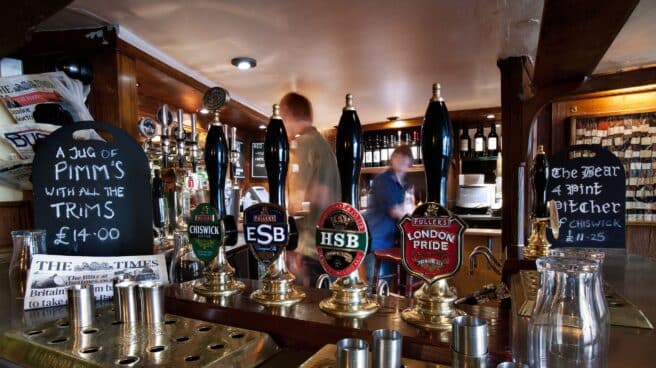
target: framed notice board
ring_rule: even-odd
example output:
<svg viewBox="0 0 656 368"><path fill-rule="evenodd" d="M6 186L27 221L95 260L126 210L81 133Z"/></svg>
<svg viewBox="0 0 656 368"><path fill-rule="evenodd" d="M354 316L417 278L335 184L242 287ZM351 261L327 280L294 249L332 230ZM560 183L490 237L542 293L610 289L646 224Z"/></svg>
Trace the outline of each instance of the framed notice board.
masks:
<svg viewBox="0 0 656 368"><path fill-rule="evenodd" d="M266 179L267 175L265 163L265 157L264 142L251 142L251 178Z"/></svg>
<svg viewBox="0 0 656 368"><path fill-rule="evenodd" d="M627 223L636 222L656 222L656 112L586 118L571 118L571 144L591 144L598 145L612 152L622 163L626 176L626 217Z"/></svg>

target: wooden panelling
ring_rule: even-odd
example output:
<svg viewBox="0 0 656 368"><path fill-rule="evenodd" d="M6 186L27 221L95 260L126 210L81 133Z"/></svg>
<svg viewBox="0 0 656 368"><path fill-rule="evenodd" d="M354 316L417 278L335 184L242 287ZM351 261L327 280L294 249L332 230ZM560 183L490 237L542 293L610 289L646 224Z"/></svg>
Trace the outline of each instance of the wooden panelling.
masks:
<svg viewBox="0 0 656 368"><path fill-rule="evenodd" d="M652 223L650 224L644 223L646 224L627 224L626 233L626 245L628 253L641 255L649 258L656 262L656 224Z"/></svg>
<svg viewBox="0 0 656 368"><path fill-rule="evenodd" d="M577 80L591 75L640 0L608 0L601 2L594 0L569 1L565 0L545 0L543 9L538 47L535 62L534 85L540 88L552 86L564 82Z"/></svg>
<svg viewBox="0 0 656 368"><path fill-rule="evenodd" d="M32 202L30 201L18 201L16 202L0 202L0 250L12 246L12 240L10 234L11 231L21 229L34 229Z"/></svg>

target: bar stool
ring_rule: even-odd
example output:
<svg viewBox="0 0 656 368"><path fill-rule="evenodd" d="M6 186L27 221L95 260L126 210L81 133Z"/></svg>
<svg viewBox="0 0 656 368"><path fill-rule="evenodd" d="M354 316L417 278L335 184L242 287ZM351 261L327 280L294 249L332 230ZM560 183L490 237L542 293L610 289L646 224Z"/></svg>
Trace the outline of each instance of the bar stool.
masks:
<svg viewBox="0 0 656 368"><path fill-rule="evenodd" d="M383 275L381 278L387 278L395 276L396 277L394 285L394 292L399 293L402 285L404 287L405 295L410 298L415 287L421 285L421 280L415 281L412 275L406 272L402 265L401 250L399 247L379 249L373 252L375 257L374 272L372 282L375 288L378 283L380 267L383 261L387 261L396 264L396 273L394 274ZM401 284L402 274L405 274L405 283Z"/></svg>

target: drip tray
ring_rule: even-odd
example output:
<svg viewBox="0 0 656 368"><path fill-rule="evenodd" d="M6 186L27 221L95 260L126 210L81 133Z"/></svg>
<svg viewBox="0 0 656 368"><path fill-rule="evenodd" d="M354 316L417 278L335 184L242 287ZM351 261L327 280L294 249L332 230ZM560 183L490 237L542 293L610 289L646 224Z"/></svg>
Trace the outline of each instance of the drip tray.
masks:
<svg viewBox="0 0 656 368"><path fill-rule="evenodd" d="M610 324L616 326L631 327L649 329L653 329L653 326L640 309L634 304L630 302L622 295L617 292L608 284L604 282L604 292L608 305L610 316ZM521 285L523 290L524 301L519 305L518 314L526 317L530 317L532 313L537 293L538 274L537 271L527 270L520 270Z"/></svg>
<svg viewBox="0 0 656 368"><path fill-rule="evenodd" d="M323 347L300 366L299 368L336 368L336 345L332 344L328 344ZM420 361L404 358L402 358L402 368L446 368L450 366ZM372 365L372 355L370 351L369 356L369 364Z"/></svg>
<svg viewBox="0 0 656 368"><path fill-rule="evenodd" d="M255 331L247 330L171 315L166 315L165 323L156 326L141 324L129 325L114 321L114 314L110 306L96 309L96 317L93 325L82 329L74 330L67 319L60 319L22 331L10 331L0 338L0 357L24 366L33 367L141 367L161 366L167 367L254 367L271 357L278 352L278 347L267 334Z"/></svg>

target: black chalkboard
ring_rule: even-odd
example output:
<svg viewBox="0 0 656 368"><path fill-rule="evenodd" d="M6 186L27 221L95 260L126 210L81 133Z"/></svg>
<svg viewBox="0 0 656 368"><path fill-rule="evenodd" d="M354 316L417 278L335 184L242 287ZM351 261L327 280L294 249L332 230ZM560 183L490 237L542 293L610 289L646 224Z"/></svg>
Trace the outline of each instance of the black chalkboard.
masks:
<svg viewBox="0 0 656 368"><path fill-rule="evenodd" d="M559 239L554 239L549 231L547 237L554 247L563 247L625 248L625 172L620 160L609 151L598 145L575 145L561 151L550 159L548 194L548 200L555 200L561 222ZM570 158L572 152L587 151L593 153L588 157Z"/></svg>
<svg viewBox="0 0 656 368"><path fill-rule="evenodd" d="M47 231L47 253L54 254L96 256L110 256L152 254L152 222L150 173L146 156L139 144L124 131L110 124L97 122L79 122L56 130L36 146L32 177L36 227ZM73 132L85 129L94 129L104 136L111 134L107 142L96 140L77 140L73 138Z"/></svg>
<svg viewBox="0 0 656 368"><path fill-rule="evenodd" d="M245 178L245 171L244 173L245 162L244 141L240 140L236 140L236 151L238 152L239 156L237 164L235 166L235 177L238 178Z"/></svg>
<svg viewBox="0 0 656 368"><path fill-rule="evenodd" d="M264 142L251 142L251 178L267 178L267 174L264 157L265 152L264 147Z"/></svg>

